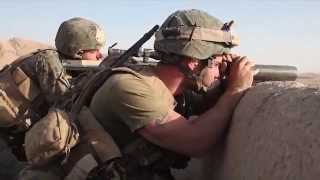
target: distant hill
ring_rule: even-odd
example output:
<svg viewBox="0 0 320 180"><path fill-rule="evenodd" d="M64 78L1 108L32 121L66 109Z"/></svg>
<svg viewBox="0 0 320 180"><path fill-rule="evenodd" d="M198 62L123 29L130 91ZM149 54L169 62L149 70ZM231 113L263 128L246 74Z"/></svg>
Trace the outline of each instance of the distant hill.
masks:
<svg viewBox="0 0 320 180"><path fill-rule="evenodd" d="M319 76L320 76L320 73L300 73L299 76L301 79L308 79L313 78Z"/></svg>
<svg viewBox="0 0 320 180"><path fill-rule="evenodd" d="M312 86L320 87L320 74L318 73L301 73L300 75L299 73L299 78L296 80L299 82L301 82L307 85Z"/></svg>
<svg viewBox="0 0 320 180"><path fill-rule="evenodd" d="M19 57L23 55L27 54L36 50L39 49L51 48L49 45L42 43L30 40L28 40L20 38L12 38L8 40L0 40L0 69L5 65L10 63Z"/></svg>
<svg viewBox="0 0 320 180"><path fill-rule="evenodd" d="M46 44L39 42L36 41L19 38L13 37L15 38L11 38L8 40L0 40L0 69L5 65L10 63L19 57L34 51L38 49L52 48L52 47ZM297 81L302 82L308 85L311 85L320 86L320 74L318 73L300 73Z"/></svg>

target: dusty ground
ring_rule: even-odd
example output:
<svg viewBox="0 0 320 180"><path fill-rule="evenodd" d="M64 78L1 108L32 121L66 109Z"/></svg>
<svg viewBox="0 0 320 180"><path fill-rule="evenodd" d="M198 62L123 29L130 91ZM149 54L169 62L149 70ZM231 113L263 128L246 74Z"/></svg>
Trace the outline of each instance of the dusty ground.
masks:
<svg viewBox="0 0 320 180"><path fill-rule="evenodd" d="M301 82L307 85L312 86L318 86L319 88L320 84L320 73L302 73L301 75L300 73L298 80L296 81Z"/></svg>
<svg viewBox="0 0 320 180"><path fill-rule="evenodd" d="M12 38L8 40L0 40L0 69L5 65L10 63L20 56L27 54L36 50L39 49L49 48L49 45L42 43L30 40L23 39L19 38Z"/></svg>

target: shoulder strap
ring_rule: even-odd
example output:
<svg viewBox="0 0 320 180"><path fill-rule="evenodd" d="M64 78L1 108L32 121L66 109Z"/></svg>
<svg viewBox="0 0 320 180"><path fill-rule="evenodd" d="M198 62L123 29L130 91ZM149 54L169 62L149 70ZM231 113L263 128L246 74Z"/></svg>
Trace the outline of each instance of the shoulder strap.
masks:
<svg viewBox="0 0 320 180"><path fill-rule="evenodd" d="M104 68L96 73L92 76L89 78L88 82L84 85L83 89L80 93L75 102L72 106L71 111L71 117L74 121L79 113L82 107L89 104L91 99L96 91L97 91L108 78L114 74L119 73L130 73L138 77L142 76L138 73L129 68L125 67L119 67L117 68Z"/></svg>
<svg viewBox="0 0 320 180"><path fill-rule="evenodd" d="M143 77L142 76L142 75L131 68L127 67L119 67L117 68L113 68L112 70L112 74L121 73L128 73L134 75L139 78Z"/></svg>

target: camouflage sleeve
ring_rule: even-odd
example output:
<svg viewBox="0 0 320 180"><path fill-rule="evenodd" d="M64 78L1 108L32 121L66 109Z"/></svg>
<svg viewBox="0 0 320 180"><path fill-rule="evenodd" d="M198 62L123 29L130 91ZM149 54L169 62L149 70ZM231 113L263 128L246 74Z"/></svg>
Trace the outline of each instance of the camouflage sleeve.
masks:
<svg viewBox="0 0 320 180"><path fill-rule="evenodd" d="M46 51L40 53L36 55L36 71L39 85L43 94L45 95L46 100L50 103L52 103L56 101L62 96L69 90L71 89L71 86L69 82L69 77L66 73L59 59L58 53L54 51Z"/></svg>

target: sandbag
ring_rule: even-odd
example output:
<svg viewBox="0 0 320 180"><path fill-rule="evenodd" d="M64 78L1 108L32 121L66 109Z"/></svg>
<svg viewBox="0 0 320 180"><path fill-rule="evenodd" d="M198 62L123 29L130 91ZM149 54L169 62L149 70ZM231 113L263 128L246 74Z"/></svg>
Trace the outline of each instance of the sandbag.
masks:
<svg viewBox="0 0 320 180"><path fill-rule="evenodd" d="M48 162L58 155L64 154L68 154L71 148L77 144L79 138L79 134L76 128L71 121L69 115L65 111L55 108L51 108L46 116L41 119L26 133L25 140L25 148L26 156L29 162L33 164L43 164Z"/></svg>

